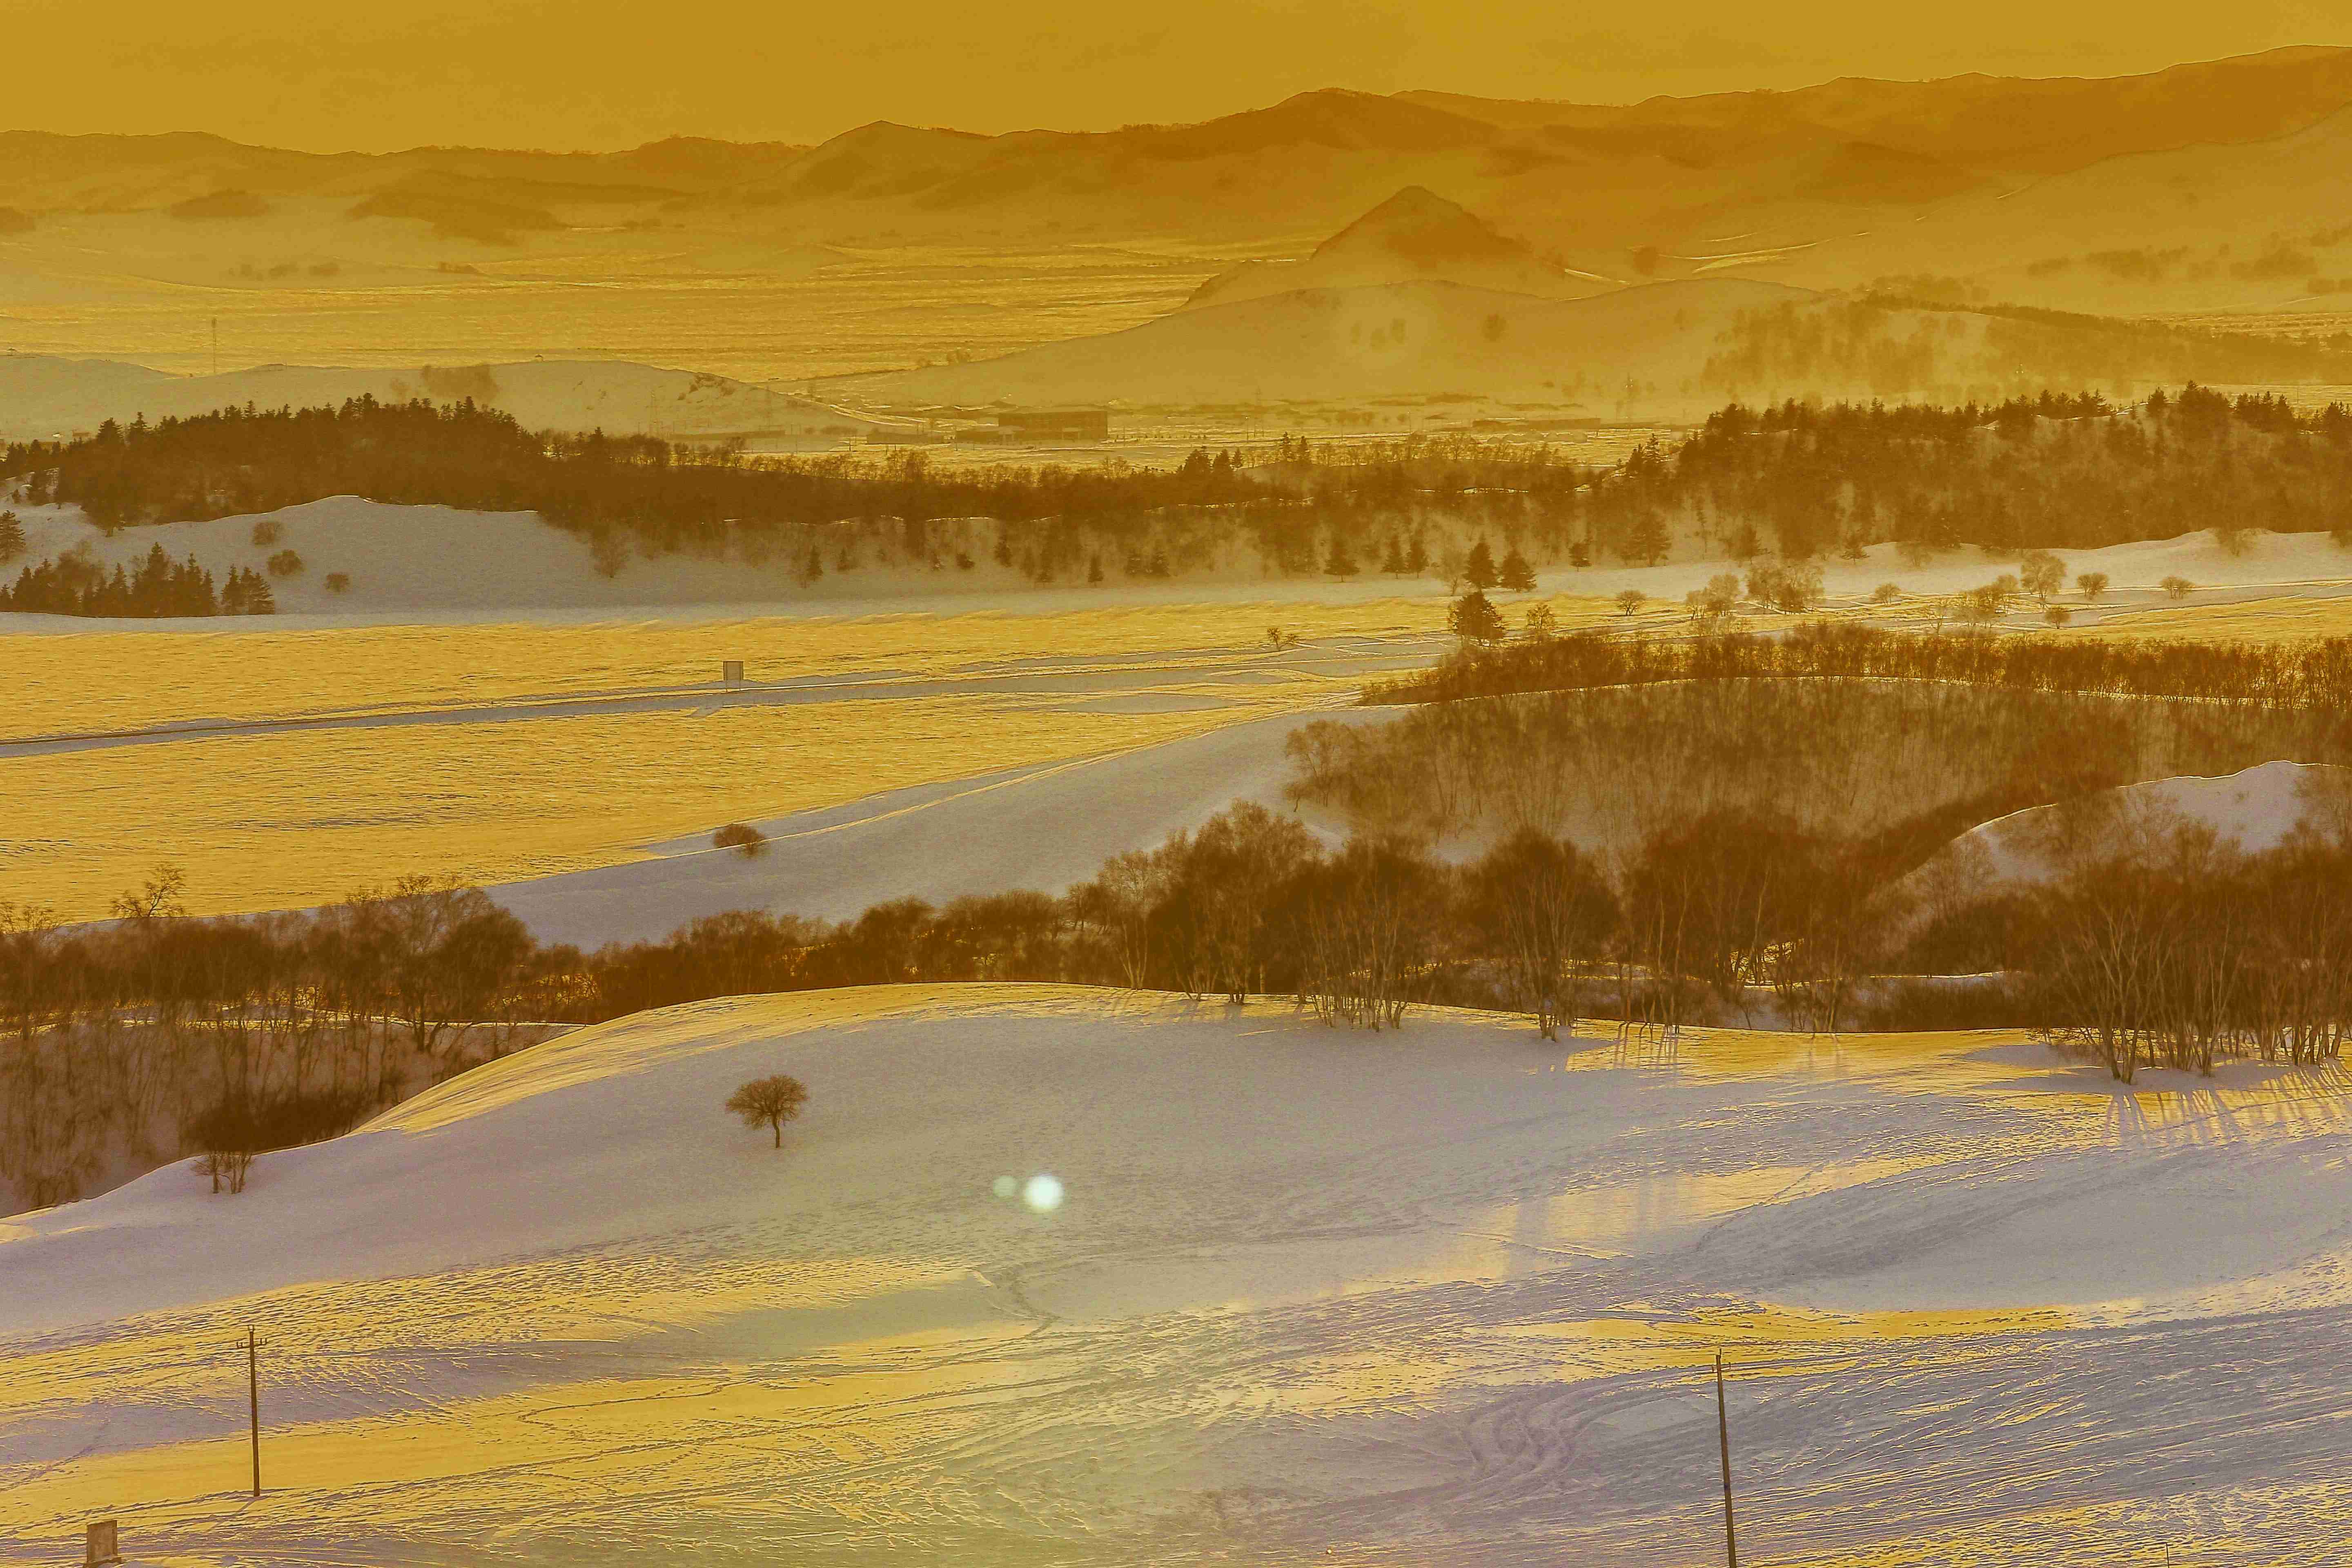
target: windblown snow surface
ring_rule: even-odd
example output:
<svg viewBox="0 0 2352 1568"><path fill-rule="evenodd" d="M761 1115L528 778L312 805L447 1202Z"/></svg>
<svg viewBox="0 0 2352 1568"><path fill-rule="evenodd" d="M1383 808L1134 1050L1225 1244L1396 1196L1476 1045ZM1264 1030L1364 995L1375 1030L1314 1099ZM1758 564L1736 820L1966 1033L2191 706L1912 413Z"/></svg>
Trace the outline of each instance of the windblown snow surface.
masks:
<svg viewBox="0 0 2352 1568"><path fill-rule="evenodd" d="M707 833L648 847L649 857L593 869L499 885L489 891L541 940L593 947L607 942L656 941L701 918L745 909L845 921L876 904L908 897L937 902L1017 889L1055 893L1093 878L1117 854L1153 848L1244 801L1297 816L1284 793L1292 772L1287 741L1309 721L1371 726L1391 717L1379 709L1343 709L1247 721L1181 740L898 791L752 824L766 838L756 857L714 847ZM1346 839L1345 822L1326 813L1301 818L1328 844Z"/></svg>
<svg viewBox="0 0 2352 1568"><path fill-rule="evenodd" d="M2342 838L2352 826L2352 768L2273 760L2219 778L2184 775L2110 788L2068 801L2021 810L1980 825L1953 841L1913 878L1923 887L1941 875L1960 875L1971 884L2044 882L2075 868L2151 855L2183 829L2210 834L2215 846L2252 856L2274 849L2301 831L2326 839Z"/></svg>
<svg viewBox="0 0 2352 1568"><path fill-rule="evenodd" d="M2250 1068L2118 1089L2012 1035L1811 1038L1727 1032L1542 1042L1516 1020L1429 1012L1376 1037L1331 1030L1272 1002L1240 1009L1065 986L886 987L699 1004L591 1028L464 1075L333 1142L262 1157L242 1196L215 1196L187 1164L0 1228L0 1561L70 1561L86 1518L119 1517L133 1559L193 1564L715 1562L807 1564L1695 1564L1722 1560L1710 1361L1726 1351L1743 1557L1758 1563L2306 1563L2342 1561L2352 1532L2351 1183L2342 1079ZM784 1070L813 1095L781 1151L719 1109L736 1083ZM260 1342L263 1497L248 1499L244 1335Z"/></svg>

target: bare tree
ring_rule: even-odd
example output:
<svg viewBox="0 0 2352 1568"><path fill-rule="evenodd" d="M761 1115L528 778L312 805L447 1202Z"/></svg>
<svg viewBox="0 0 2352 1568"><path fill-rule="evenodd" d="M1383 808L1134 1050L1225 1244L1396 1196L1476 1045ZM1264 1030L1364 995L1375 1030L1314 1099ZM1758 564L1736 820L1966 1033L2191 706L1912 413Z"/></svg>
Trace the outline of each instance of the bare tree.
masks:
<svg viewBox="0 0 2352 1568"><path fill-rule="evenodd" d="M2046 603L2063 589L2066 574L2064 561L2046 551L2036 550L2026 552L2021 560L2019 578L2025 591Z"/></svg>
<svg viewBox="0 0 2352 1568"><path fill-rule="evenodd" d="M787 1075L776 1075L747 1081L731 1093L724 1108L740 1118L747 1128L770 1127L774 1136L774 1147L781 1149L781 1126L800 1115L807 1099L807 1090L800 1081Z"/></svg>
<svg viewBox="0 0 2352 1568"><path fill-rule="evenodd" d="M1580 964L1595 958L1618 919L1615 900L1597 868L1574 847L1527 827L1503 842L1464 873L1463 913L1481 950L1495 956L1512 1000L1534 1014L1541 1037L1556 1040L1563 1022L1572 1036L1580 1009Z"/></svg>
<svg viewBox="0 0 2352 1568"><path fill-rule="evenodd" d="M1443 906L1443 875L1415 847L1397 840L1370 841L1352 839L1339 856L1315 870L1305 890L1303 992L1326 1022L1375 1030L1398 1027L1425 977L1434 932L1429 911Z"/></svg>
<svg viewBox="0 0 2352 1568"><path fill-rule="evenodd" d="M748 824L731 823L716 829L712 837L713 847L721 849L735 849L746 859L758 858L767 851L768 840L759 829Z"/></svg>

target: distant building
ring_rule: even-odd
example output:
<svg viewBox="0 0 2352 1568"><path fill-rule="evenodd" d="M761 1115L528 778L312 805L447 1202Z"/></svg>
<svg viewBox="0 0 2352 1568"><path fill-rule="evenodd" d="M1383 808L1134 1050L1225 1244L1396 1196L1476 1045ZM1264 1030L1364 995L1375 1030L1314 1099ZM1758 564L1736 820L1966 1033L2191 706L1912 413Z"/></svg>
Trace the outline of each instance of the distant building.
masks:
<svg viewBox="0 0 2352 1568"><path fill-rule="evenodd" d="M1006 411L998 414L998 428L1005 438L1097 442L1107 440L1109 434L1109 415L1107 409L1073 409Z"/></svg>
<svg viewBox="0 0 2352 1568"><path fill-rule="evenodd" d="M947 439L932 424L927 422L921 425L890 424L877 423L868 427L867 444L877 446L916 446L938 444Z"/></svg>

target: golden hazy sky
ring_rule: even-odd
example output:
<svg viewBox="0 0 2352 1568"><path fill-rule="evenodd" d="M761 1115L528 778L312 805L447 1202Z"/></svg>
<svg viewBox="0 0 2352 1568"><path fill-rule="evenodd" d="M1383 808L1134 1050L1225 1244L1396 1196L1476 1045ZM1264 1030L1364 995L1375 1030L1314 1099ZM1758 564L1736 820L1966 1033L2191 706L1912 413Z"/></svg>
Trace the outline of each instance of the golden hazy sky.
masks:
<svg viewBox="0 0 2352 1568"><path fill-rule="evenodd" d="M2352 44L2352 0L1976 0L1941 7L1889 5L1886 0L1679 0L1602 7L1568 0L1194 0L1151 9L1129 0L385 0L357 6L311 0L7 0L0 5L0 48L10 59L0 126L81 132L205 130L262 143L317 150L384 150L428 142L608 150L677 133L809 142L877 118L987 131L1202 119L1326 85L1384 91L1420 87L1502 96L1626 101L1655 94L1796 86L1849 73L1916 79L1979 70L2009 76L2114 75L2298 43Z"/></svg>

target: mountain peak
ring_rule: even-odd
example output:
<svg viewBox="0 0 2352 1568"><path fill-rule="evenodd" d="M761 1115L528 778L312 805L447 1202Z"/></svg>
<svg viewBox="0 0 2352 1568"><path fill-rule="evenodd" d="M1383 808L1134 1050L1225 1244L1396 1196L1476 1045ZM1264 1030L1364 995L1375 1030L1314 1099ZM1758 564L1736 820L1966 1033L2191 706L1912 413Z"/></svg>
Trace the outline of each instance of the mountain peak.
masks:
<svg viewBox="0 0 2352 1568"><path fill-rule="evenodd" d="M1405 185L1321 244L1303 261L1284 263L1249 262L1206 282L1187 303L1193 307L1310 289L1345 289L1434 281L1542 298L1579 298L1610 287L1603 280L1570 274L1539 258L1526 244L1504 235L1464 206L1419 184Z"/></svg>
<svg viewBox="0 0 2352 1568"><path fill-rule="evenodd" d="M1417 184L1403 187L1316 248L1316 259L1339 258L1370 248L1383 249L1424 268L1451 260L1490 261L1507 258L1533 260L1526 247L1507 238L1463 206Z"/></svg>

